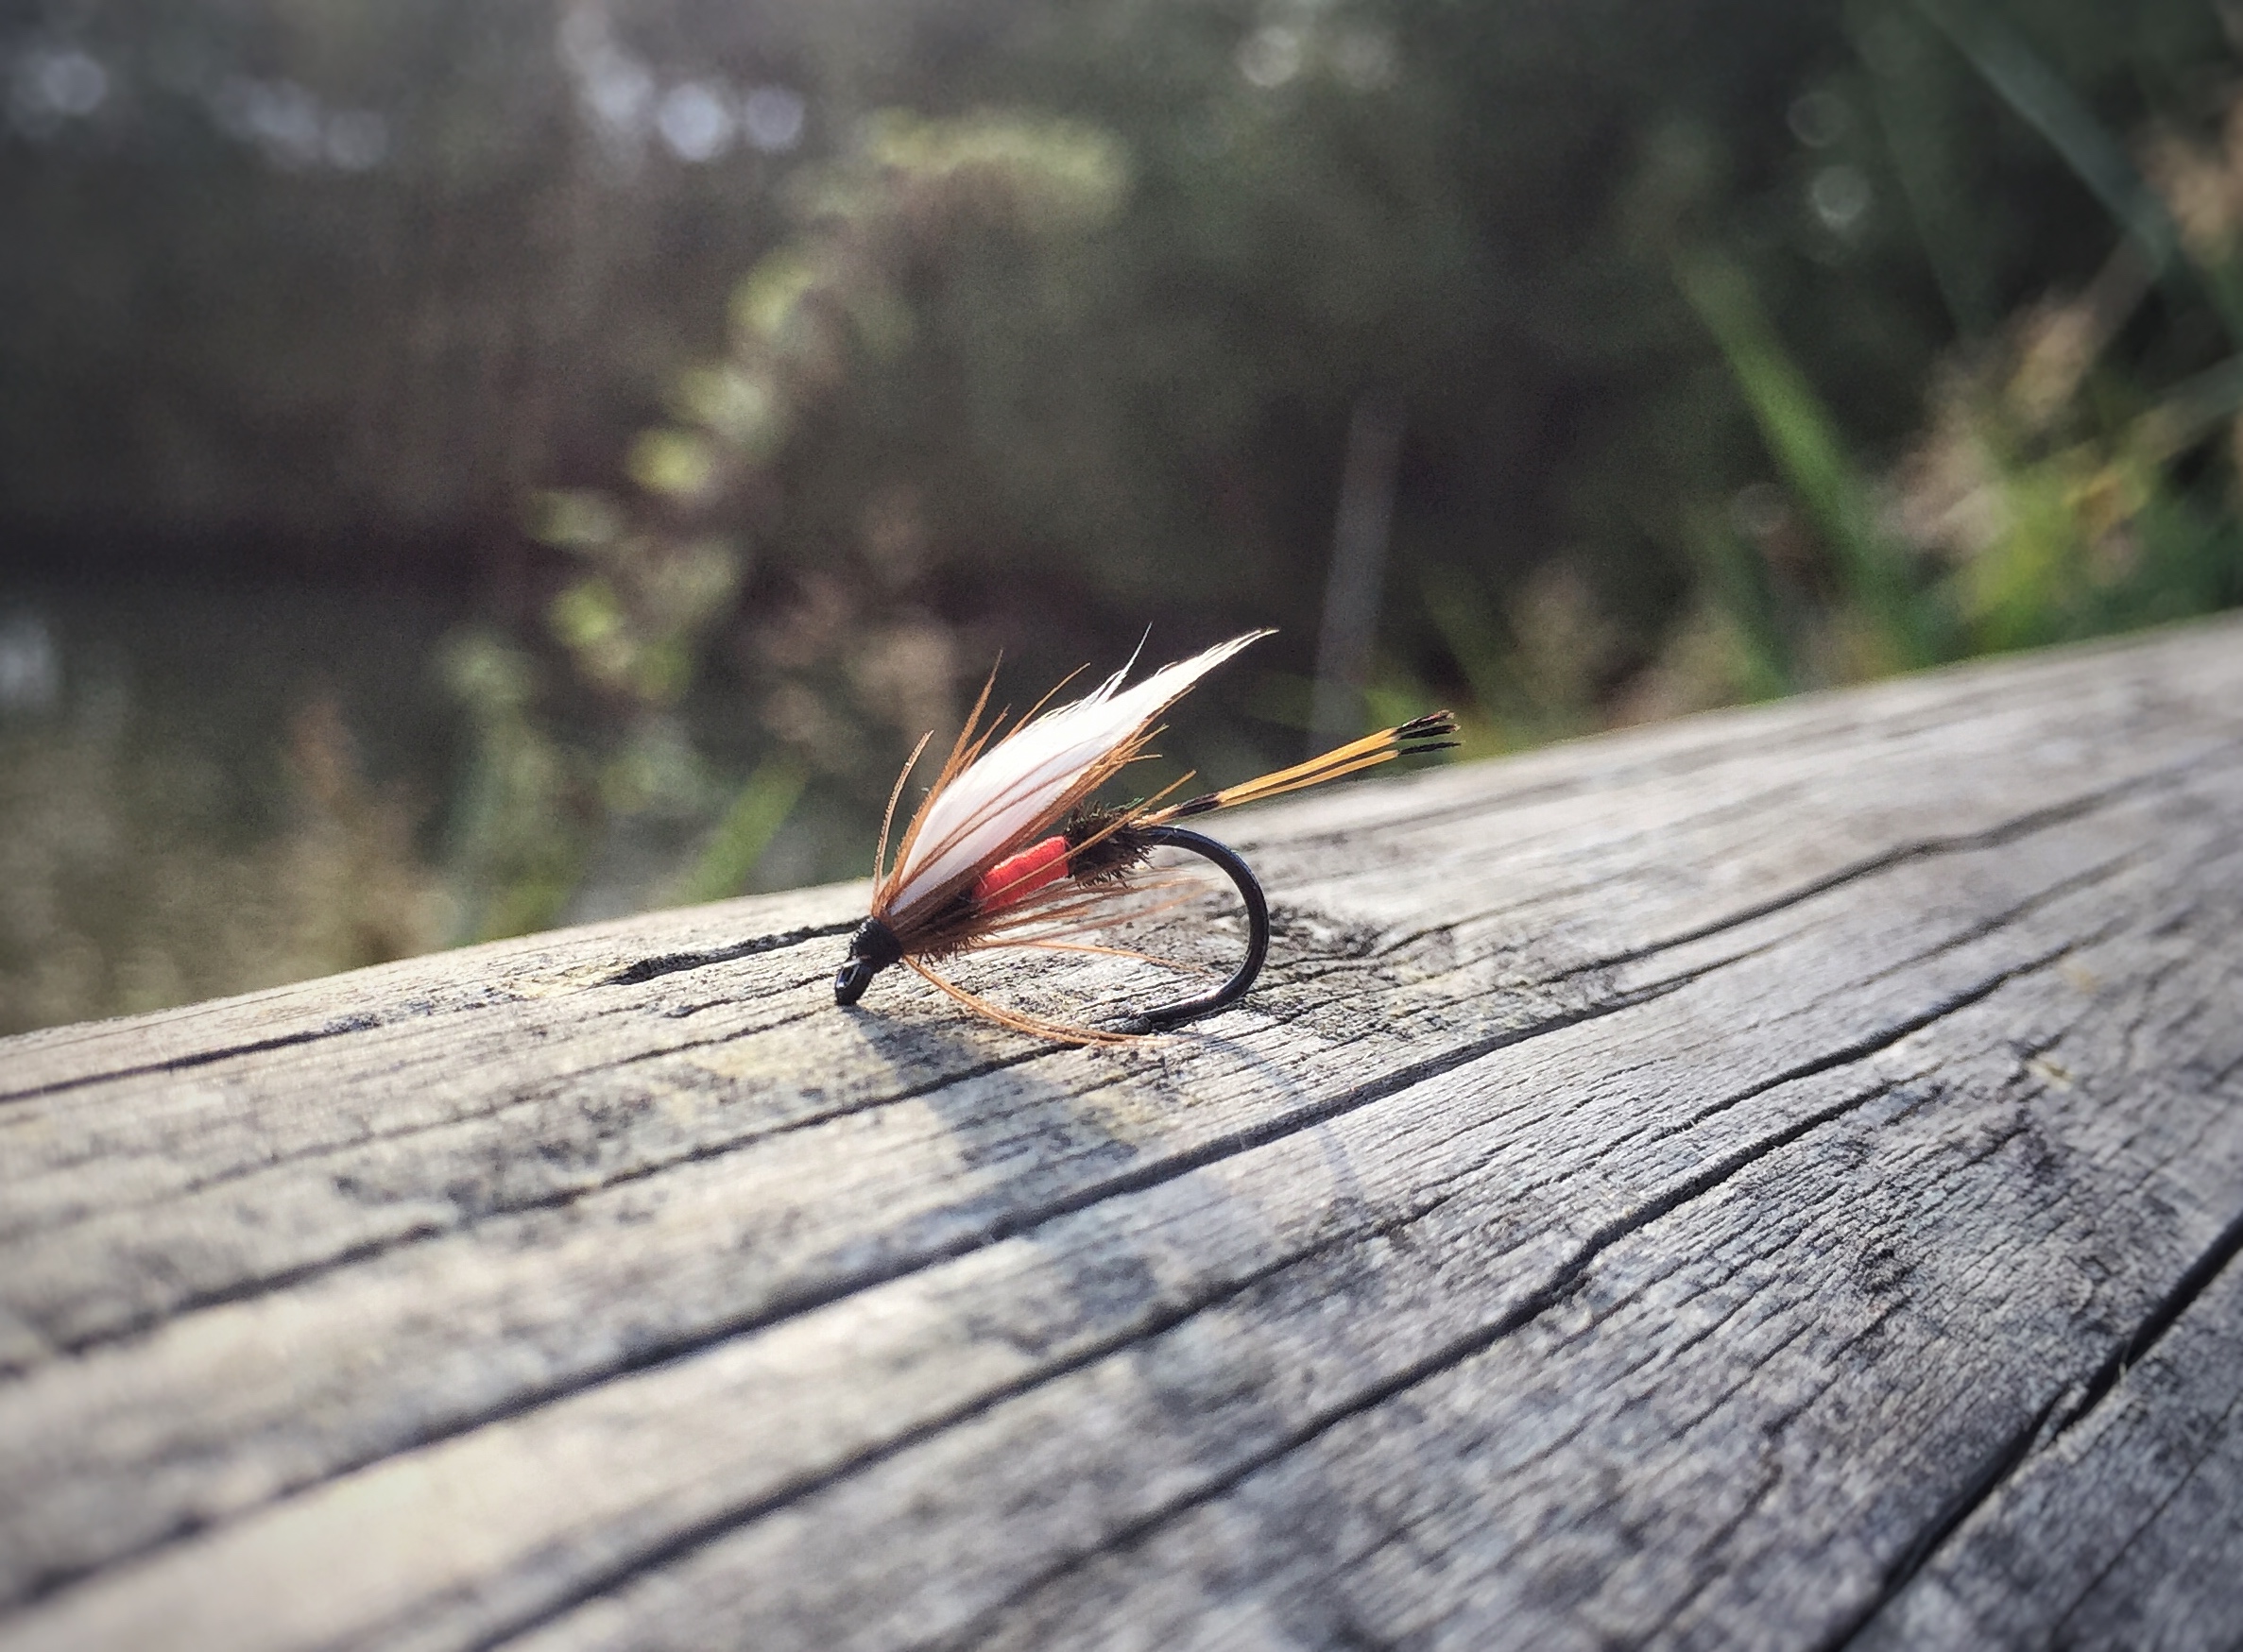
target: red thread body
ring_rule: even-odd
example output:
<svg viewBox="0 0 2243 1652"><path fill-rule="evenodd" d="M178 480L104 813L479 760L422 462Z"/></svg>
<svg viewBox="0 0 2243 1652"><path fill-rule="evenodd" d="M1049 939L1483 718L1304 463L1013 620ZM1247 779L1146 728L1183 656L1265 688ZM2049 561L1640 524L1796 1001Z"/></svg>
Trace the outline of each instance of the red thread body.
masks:
<svg viewBox="0 0 2243 1652"><path fill-rule="evenodd" d="M1064 835L1053 835L1003 860L985 874L972 888L972 899L985 911L994 911L1018 903L1039 889L1069 876L1069 843Z"/></svg>

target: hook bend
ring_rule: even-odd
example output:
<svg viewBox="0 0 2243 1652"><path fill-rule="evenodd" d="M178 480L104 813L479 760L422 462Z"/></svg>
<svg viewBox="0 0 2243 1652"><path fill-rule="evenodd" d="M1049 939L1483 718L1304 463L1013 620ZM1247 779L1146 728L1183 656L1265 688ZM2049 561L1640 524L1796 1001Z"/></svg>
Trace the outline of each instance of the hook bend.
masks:
<svg viewBox="0 0 2243 1652"><path fill-rule="evenodd" d="M1196 854L1225 873L1243 901L1248 926L1248 941L1244 961L1229 979L1208 993L1153 1007L1130 1016L1123 1026L1132 1032L1165 1030L1221 1011L1235 1002L1252 987L1265 962L1270 937L1269 914L1263 891L1249 866L1229 846L1193 830L1167 824L1139 828L1132 835L1148 846L1166 845Z"/></svg>

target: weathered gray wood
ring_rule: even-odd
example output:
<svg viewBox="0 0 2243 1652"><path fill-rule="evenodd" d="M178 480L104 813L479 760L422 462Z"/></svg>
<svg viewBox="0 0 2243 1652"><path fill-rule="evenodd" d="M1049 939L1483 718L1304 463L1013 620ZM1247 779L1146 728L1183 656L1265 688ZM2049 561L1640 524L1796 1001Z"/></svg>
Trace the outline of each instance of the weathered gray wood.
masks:
<svg viewBox="0 0 2243 1652"><path fill-rule="evenodd" d="M433 958L227 1002L0 1042L0 1647L1188 1645L2234 1645L2243 1626L2243 630L2232 622L1673 725L1317 797L1235 822L1279 914L1271 971L1243 1009L1169 1040L1123 1049L1057 1049L970 1022L909 980L882 977L860 1013L835 1011L827 985L862 888L743 901Z"/></svg>

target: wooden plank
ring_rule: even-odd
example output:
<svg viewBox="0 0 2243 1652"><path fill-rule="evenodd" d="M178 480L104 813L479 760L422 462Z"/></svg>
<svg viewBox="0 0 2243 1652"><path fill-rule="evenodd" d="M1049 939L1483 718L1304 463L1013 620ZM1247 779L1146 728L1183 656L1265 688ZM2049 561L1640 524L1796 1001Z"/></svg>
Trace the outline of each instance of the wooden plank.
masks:
<svg viewBox="0 0 2243 1652"><path fill-rule="evenodd" d="M2230 622L1705 719L1311 798L1235 822L1278 915L1271 973L1242 1009L1173 1038L1122 1049L1059 1049L967 1021L922 988L883 977L858 1013L835 1011L827 984L863 888L735 902L437 957L166 1014L28 1035L0 1050L0 1647L1084 1644L2101 1643L2137 1613L2171 1644L2224 1644L2243 1616L2235 1406L2243 1292L2243 629Z"/></svg>

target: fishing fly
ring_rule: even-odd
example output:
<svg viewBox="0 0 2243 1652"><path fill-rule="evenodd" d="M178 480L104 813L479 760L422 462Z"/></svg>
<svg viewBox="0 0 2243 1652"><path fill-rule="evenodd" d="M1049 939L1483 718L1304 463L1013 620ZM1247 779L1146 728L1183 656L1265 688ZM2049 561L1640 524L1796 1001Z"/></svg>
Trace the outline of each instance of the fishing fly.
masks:
<svg viewBox="0 0 2243 1652"><path fill-rule="evenodd" d="M1266 898L1250 867L1229 847L1177 822L1350 775L1394 758L1454 746L1455 720L1445 710L1418 718L1240 785L1168 804L1181 781L1149 799L1117 807L1095 802L1096 792L1146 751L1157 717L1208 673L1269 632L1234 638L1123 688L1127 666L1079 699L1047 709L1050 694L1006 732L1002 712L983 729L991 687L988 683L888 862L888 834L903 787L928 742L923 738L895 784L882 829L870 913L854 934L833 986L837 1004L854 1005L879 971L900 962L975 1013L1019 1030L1073 1043L1119 1042L1213 1014L1250 990L1266 958L1270 933ZM1200 857L1226 877L1243 904L1248 932L1244 961L1220 987L1138 1013L1117 1030L1065 1024L991 1002L938 974L931 965L965 952L1010 945L1141 958L1145 956L1079 939L1107 927L1126 896L1145 891L1150 857L1163 847Z"/></svg>

